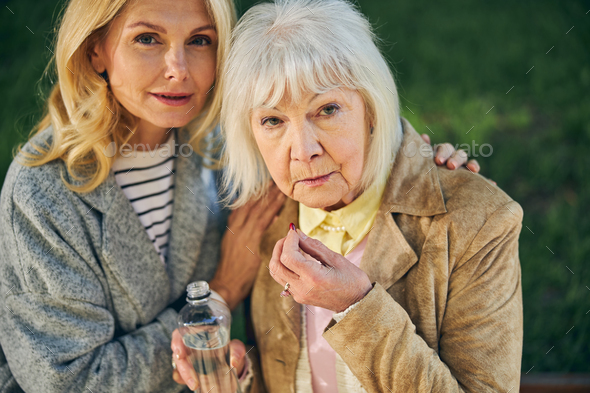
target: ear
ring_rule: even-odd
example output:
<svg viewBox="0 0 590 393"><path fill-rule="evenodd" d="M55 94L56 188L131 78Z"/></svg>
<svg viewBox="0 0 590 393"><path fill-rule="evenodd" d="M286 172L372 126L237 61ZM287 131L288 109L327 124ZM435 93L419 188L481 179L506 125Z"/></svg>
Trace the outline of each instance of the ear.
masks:
<svg viewBox="0 0 590 393"><path fill-rule="evenodd" d="M91 49L89 54L92 65L94 69L97 73L101 74L106 71L106 67L105 63L103 59L103 53L102 49L99 44L96 44L93 49Z"/></svg>

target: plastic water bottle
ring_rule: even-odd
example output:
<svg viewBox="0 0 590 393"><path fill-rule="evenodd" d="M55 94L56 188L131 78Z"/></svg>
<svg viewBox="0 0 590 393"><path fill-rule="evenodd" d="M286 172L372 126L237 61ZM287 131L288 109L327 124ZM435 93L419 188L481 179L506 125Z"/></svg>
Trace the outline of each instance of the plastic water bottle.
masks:
<svg viewBox="0 0 590 393"><path fill-rule="evenodd" d="M201 393L241 393L235 369L230 366L230 355L229 350L231 319L230 309L223 303L210 297L211 293L207 281L196 281L187 286L187 299L188 304L183 307L178 316L178 322L179 330L189 354L189 358L198 376L199 385Z"/></svg>

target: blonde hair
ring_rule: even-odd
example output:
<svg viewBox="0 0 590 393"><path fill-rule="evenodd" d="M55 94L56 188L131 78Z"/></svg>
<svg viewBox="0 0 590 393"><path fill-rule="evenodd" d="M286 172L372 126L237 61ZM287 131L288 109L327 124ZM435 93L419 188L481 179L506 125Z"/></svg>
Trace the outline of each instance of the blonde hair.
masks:
<svg viewBox="0 0 590 393"><path fill-rule="evenodd" d="M341 0L278 0L272 3L263 3L250 8L239 21L232 35L232 44L223 74L223 105L221 113L221 128L225 137L224 160L226 167L224 182L225 202L233 200L232 207L244 205L249 199L264 196L271 177L254 139L250 123L251 110L258 107L275 107L285 96L295 103L306 93L323 93L334 88L343 87L358 91L364 100L367 113L374 127L360 185L360 192L365 190L388 173L402 138L399 122L399 101L393 76L389 67L376 45L376 38L367 19L349 2Z"/></svg>
<svg viewBox="0 0 590 393"><path fill-rule="evenodd" d="M19 146L17 160L26 166L39 166L57 159L62 159L72 177L83 182L82 186L75 186L62 179L71 190L78 192L91 192L106 179L115 159L103 153L113 141L116 148L127 142L136 128L137 119L120 105L108 87L108 83L95 71L89 58L89 51L104 39L114 18L122 13L130 1L124 0L71 0L66 9L59 28L53 60L59 81L52 89L47 102L47 113L33 132L38 134L49 126L53 126L53 138L51 146L38 146L30 143L37 153L27 153ZM237 19L233 0L204 0L216 29L218 39L216 76L220 75L229 47L231 31ZM204 155L204 140L218 124L221 101L219 89L216 85L199 115L185 127L191 131L191 143L196 151Z"/></svg>

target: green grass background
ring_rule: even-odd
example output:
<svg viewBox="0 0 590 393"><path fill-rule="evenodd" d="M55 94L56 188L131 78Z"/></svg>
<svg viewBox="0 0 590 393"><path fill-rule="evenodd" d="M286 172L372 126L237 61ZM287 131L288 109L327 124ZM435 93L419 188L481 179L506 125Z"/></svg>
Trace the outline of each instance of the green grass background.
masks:
<svg viewBox="0 0 590 393"><path fill-rule="evenodd" d="M531 372L588 372L590 368L590 215L587 211L590 206L590 15L590 1L488 1L448 0L444 2L362 0L359 4L383 40L382 49L395 71L404 114L419 132L430 134L433 142L490 144L493 148L492 156L478 158L483 174L493 180L524 207L525 215L520 244L524 305L524 343L522 369L524 374L534 366ZM54 0L0 0L0 89L3 98L0 107L0 185L11 161L13 146L24 141L43 108L42 98L51 82L48 77L39 82L50 54L52 24L62 3ZM241 0L238 5L242 12L255 2Z"/></svg>

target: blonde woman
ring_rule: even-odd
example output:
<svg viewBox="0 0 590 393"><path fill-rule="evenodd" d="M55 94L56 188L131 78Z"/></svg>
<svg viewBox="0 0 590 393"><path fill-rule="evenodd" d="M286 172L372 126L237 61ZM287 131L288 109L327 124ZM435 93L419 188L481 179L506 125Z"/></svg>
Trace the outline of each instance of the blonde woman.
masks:
<svg viewBox="0 0 590 393"><path fill-rule="evenodd" d="M451 171L433 166L430 158L410 153L427 147L408 121L401 118L395 83L388 66L375 44L368 21L348 2L341 0L279 0L250 8L237 25L226 67L222 129L226 137L226 185L237 206L265 194L271 178L288 198L277 220L266 231L260 249L262 260L252 294L252 317L262 372L251 391L288 392L518 392L522 343L522 305L518 240L523 212L519 205L495 185L468 170Z"/></svg>
<svg viewBox="0 0 590 393"><path fill-rule="evenodd" d="M211 280L211 285L233 308L250 290L259 260L245 248L256 250L262 233L285 198L276 190L271 197L234 212L228 223L233 232L220 241L226 224L217 202L216 173L207 168L205 158L195 152L211 155L206 139L216 125L221 99L215 78L226 54L230 32L236 19L232 0L180 0L106 1L72 0L65 11L54 52L59 82L55 85L47 102L48 112L37 133L21 151L9 170L3 187L0 206L0 272L2 287L0 333L3 354L0 358L0 390L5 391L50 392L83 391L102 392L177 392L186 389L172 380L170 340L187 283L198 279ZM238 343L237 352L245 347Z"/></svg>
<svg viewBox="0 0 590 393"><path fill-rule="evenodd" d="M217 205L217 173L205 165L215 159L215 128L221 105L221 73L235 16L232 0L145 0L129 2L110 0L71 0L65 10L54 52L58 80L47 102L48 111L37 132L17 156L6 177L0 201L0 343L0 390L36 392L88 391L93 392L174 392L186 389L172 380L170 341L187 283L202 278L233 308L249 293L260 261L256 255L263 232L285 200L276 187L266 199L248 203L228 217ZM233 360L242 376L244 345L233 341ZM187 379L193 390L197 382ZM232 229L221 240L227 226Z"/></svg>

